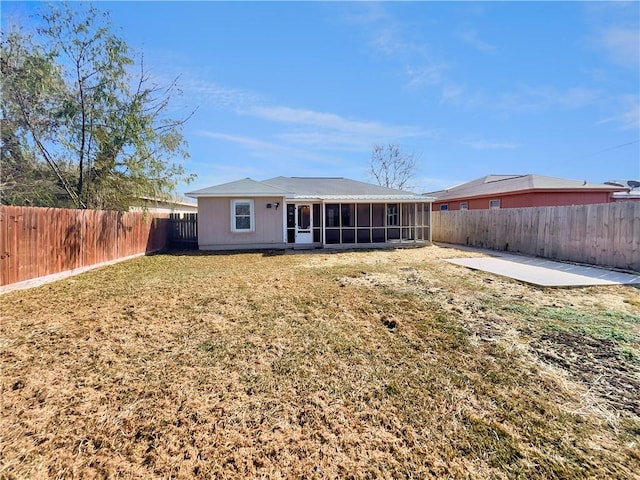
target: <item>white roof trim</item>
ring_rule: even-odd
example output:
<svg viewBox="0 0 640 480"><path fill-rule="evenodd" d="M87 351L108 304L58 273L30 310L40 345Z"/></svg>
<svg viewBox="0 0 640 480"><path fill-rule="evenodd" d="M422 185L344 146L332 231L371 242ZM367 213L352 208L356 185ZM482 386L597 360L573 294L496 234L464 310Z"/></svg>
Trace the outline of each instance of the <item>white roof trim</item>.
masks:
<svg viewBox="0 0 640 480"><path fill-rule="evenodd" d="M218 194L206 193L190 193L189 196L195 198L278 198L283 198L296 201L302 200L311 201L339 201L357 202L407 202L430 203L436 201L435 197L431 197L407 195L304 195L265 193L238 192L234 193L222 193Z"/></svg>
<svg viewBox="0 0 640 480"><path fill-rule="evenodd" d="M435 197L429 197L410 195L321 195L317 196L299 195L295 195L287 199L298 200L332 201L369 202L406 202L429 203L435 201Z"/></svg>

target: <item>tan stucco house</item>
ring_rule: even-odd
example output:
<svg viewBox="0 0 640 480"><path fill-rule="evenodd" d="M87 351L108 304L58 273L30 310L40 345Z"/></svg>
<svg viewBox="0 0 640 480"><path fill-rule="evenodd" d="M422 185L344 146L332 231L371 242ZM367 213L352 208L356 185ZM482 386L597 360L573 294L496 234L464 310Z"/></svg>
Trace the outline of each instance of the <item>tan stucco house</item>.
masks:
<svg viewBox="0 0 640 480"><path fill-rule="evenodd" d="M342 178L278 177L260 182L249 178L186 193L188 197L196 198L198 203L198 245L201 250L232 250L239 249L349 247L366 247L405 244L425 244L431 242L431 206L432 198L410 192Z"/></svg>

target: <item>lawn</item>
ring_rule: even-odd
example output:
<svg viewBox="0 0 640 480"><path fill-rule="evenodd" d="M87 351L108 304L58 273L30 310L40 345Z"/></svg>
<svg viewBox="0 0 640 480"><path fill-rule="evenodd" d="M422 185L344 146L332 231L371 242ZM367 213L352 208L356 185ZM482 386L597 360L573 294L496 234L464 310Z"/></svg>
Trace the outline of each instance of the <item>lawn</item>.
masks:
<svg viewBox="0 0 640 480"><path fill-rule="evenodd" d="M449 264L441 259L470 254L433 246L410 249L347 252L206 254L191 253L142 257L37 288L0 295L0 370L2 389L0 424L0 479L90 478L314 478L625 479L640 478L640 290L627 286L568 289L543 289Z"/></svg>

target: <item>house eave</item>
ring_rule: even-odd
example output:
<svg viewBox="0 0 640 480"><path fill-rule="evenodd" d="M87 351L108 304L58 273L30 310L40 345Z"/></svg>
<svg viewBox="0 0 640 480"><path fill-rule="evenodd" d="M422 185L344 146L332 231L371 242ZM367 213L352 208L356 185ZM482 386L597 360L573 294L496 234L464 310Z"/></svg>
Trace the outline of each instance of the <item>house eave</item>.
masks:
<svg viewBox="0 0 640 480"><path fill-rule="evenodd" d="M385 203L390 203L394 202L403 203L432 203L437 200L433 197L405 195L388 195L383 196L379 195L305 195L264 193L239 192L229 193L192 193L185 194L192 198L275 198L282 198L290 201L331 202L346 203L344 202L357 203L374 203L378 202Z"/></svg>
<svg viewBox="0 0 640 480"><path fill-rule="evenodd" d="M315 196L311 195L294 195L296 196L286 198L295 201L317 201L321 202L354 203L417 203L432 203L435 199L432 197L428 197L408 195L403 196L399 195L383 195L385 196L377 195L319 195Z"/></svg>

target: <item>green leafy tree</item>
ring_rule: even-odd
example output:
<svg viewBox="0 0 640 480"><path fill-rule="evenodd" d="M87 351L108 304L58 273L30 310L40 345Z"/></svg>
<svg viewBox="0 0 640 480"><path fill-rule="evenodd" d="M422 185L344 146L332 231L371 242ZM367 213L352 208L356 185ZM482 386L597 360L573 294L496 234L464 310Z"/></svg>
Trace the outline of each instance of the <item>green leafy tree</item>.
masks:
<svg viewBox="0 0 640 480"><path fill-rule="evenodd" d="M3 128L7 125L6 143L3 129L3 150L11 143L16 145L11 155L11 171L17 171L14 165L26 166L29 158L36 165L46 165L51 173L50 178L76 208L92 208L125 210L142 198L162 198L172 194L178 182L191 180L178 159L186 159L188 155L181 129L186 119L174 120L167 116L171 100L177 92L176 82L165 87L152 83L144 68L142 60L136 65L130 49L124 41L112 33L107 13L98 11L94 6L85 7L64 5L51 7L42 17L44 27L38 30L39 44L21 33L12 33L2 38L2 100Z"/></svg>
<svg viewBox="0 0 640 480"><path fill-rule="evenodd" d="M45 114L53 108L54 99L64 85L60 72L50 57L33 45L31 38L16 32L3 36L0 51L0 61L2 93L0 128L0 183L1 191L0 202L6 204L44 206L64 206L65 191L62 185L69 181L68 172L64 171L64 166L46 164L46 156L36 155L38 148L47 148L34 142L37 138L48 144L56 139L50 134L55 130L55 118ZM56 170L61 178L56 177Z"/></svg>

